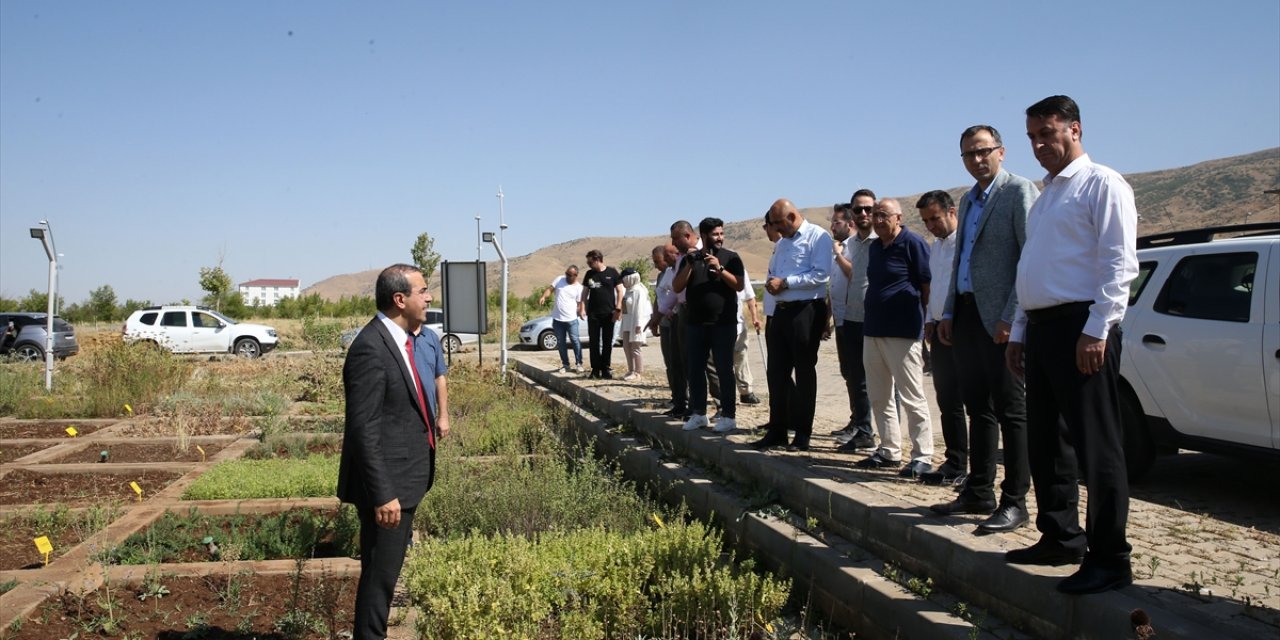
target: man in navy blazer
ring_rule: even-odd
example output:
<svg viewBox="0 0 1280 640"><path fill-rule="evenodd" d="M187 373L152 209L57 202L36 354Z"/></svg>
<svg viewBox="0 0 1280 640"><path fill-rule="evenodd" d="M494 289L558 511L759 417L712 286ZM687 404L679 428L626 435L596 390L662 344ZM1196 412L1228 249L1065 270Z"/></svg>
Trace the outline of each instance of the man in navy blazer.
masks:
<svg viewBox="0 0 1280 640"><path fill-rule="evenodd" d="M344 439L338 478L337 497L356 506L360 523L361 573L356 594L354 638L361 640L385 639L392 594L411 538L414 510L431 486L434 477L435 443L446 427L436 421L412 363L412 338L424 321L430 296L422 273L412 265L395 264L380 272L374 290L379 314L368 323L351 344L342 370L346 403Z"/></svg>
<svg viewBox="0 0 1280 640"><path fill-rule="evenodd" d="M1027 417L1024 384L1003 365L1018 299L1013 286L1025 238L1027 214L1040 192L1031 181L1001 169L1005 151L998 130L988 125L975 125L963 131L960 141L961 156L968 172L977 180L975 186L960 199L956 249L949 287L938 294L947 296L937 335L944 344L952 344L969 421L970 474L960 495L955 501L932 506L933 510L946 515L962 513L991 514L978 527L986 533L1014 530L1028 523L1026 500L1030 485L1027 445ZM1003 435L1005 474L998 503L995 496L996 452Z"/></svg>

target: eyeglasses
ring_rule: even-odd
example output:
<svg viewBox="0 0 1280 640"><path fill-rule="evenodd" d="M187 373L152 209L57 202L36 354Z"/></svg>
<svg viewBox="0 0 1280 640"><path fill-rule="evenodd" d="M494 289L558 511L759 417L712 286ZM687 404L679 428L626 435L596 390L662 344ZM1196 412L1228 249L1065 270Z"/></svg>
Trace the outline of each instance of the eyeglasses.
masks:
<svg viewBox="0 0 1280 640"><path fill-rule="evenodd" d="M1001 144L1000 146L986 147L963 152L959 155L966 160L984 159L996 150L1003 148Z"/></svg>
<svg viewBox="0 0 1280 640"><path fill-rule="evenodd" d="M881 220L885 220L901 214L895 213L882 211L878 211L872 214L873 219Z"/></svg>
<svg viewBox="0 0 1280 640"><path fill-rule="evenodd" d="M874 208L872 206L851 206L847 209L853 214L870 214Z"/></svg>

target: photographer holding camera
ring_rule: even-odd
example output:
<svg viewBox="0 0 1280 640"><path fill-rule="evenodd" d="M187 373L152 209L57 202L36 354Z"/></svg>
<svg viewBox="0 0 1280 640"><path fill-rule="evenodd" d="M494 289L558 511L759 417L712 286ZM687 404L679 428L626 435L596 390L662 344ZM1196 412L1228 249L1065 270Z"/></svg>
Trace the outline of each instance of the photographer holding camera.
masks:
<svg viewBox="0 0 1280 640"><path fill-rule="evenodd" d="M706 218L698 224L703 248L689 251L679 263L673 284L673 291L686 293L687 333L686 347L691 416L684 426L684 430L696 430L710 425L706 415L707 401L707 385L705 365L710 352L720 383L720 418L714 428L717 433L727 433L736 429L735 413L736 387L733 383L733 352L737 337L737 294L745 286L744 265L737 253L724 248L724 222L717 218Z"/></svg>

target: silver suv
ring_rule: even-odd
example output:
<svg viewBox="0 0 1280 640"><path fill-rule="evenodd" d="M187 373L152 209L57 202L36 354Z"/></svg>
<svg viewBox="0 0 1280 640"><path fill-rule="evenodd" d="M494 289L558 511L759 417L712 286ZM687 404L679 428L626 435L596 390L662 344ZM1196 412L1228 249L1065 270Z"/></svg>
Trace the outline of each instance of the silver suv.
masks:
<svg viewBox="0 0 1280 640"><path fill-rule="evenodd" d="M1138 239L1139 275L1131 285L1129 305L1122 323L1121 396L1126 456L1130 477L1138 477L1152 465L1157 453L1186 449L1280 459L1280 223L1257 223L1159 234ZM1215 239L1219 235L1237 236Z"/></svg>
<svg viewBox="0 0 1280 640"><path fill-rule="evenodd" d="M278 343L276 329L258 324L238 322L206 307L184 305L152 307L137 310L130 315L122 328L123 338L127 343L150 342L176 353L233 353L240 356L255 358L274 349Z"/></svg>
<svg viewBox="0 0 1280 640"><path fill-rule="evenodd" d="M21 361L44 361L47 332L47 314L40 312L0 312L0 331L5 332L0 340L0 356L9 356ZM54 334L54 343L53 350L55 358L62 359L78 353L79 348L73 326L56 315L53 322Z"/></svg>

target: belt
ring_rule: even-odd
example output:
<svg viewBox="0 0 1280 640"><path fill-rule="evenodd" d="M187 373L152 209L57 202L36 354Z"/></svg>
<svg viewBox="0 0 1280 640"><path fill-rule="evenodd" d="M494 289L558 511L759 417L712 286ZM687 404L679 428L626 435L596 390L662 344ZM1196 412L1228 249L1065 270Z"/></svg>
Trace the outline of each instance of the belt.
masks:
<svg viewBox="0 0 1280 640"><path fill-rule="evenodd" d="M1046 322L1064 317L1082 313L1087 313L1091 305L1095 303L1091 301L1083 301L1079 302L1071 302L1041 309L1025 310L1030 323L1037 324Z"/></svg>
<svg viewBox="0 0 1280 640"><path fill-rule="evenodd" d="M955 302L958 304L965 304L976 305L976 297L974 293L970 292L963 293L959 293L955 298Z"/></svg>
<svg viewBox="0 0 1280 640"><path fill-rule="evenodd" d="M776 301L775 305L777 309L786 309L797 308L821 301L818 299L805 299L807 300L787 301Z"/></svg>

